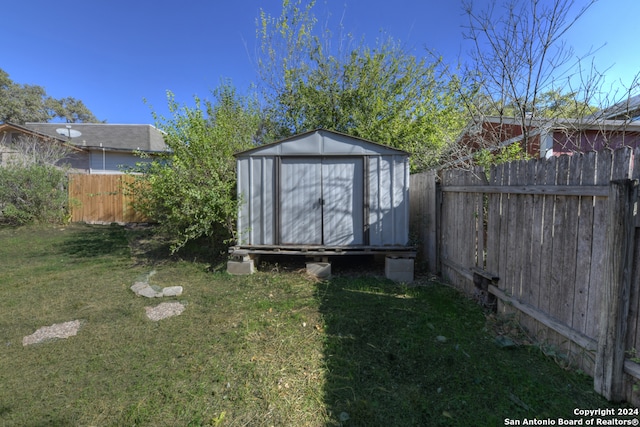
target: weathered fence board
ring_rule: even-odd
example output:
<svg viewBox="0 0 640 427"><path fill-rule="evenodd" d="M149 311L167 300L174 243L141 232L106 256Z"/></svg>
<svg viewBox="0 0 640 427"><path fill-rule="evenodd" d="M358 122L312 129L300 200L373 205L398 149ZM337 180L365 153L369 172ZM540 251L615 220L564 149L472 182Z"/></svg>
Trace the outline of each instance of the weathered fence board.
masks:
<svg viewBox="0 0 640 427"><path fill-rule="evenodd" d="M567 206L570 196L561 195L557 195L550 201L553 205L552 232L551 273L548 291L549 299L549 309L548 314L566 324L565 314L568 309L566 294L569 289L573 290L573 282L565 282L566 278L563 276L570 266L563 265L563 261L564 255L568 248L566 247L569 222L567 219ZM556 184L560 186L568 185L569 168L571 156L562 156L558 158L556 173ZM569 347L564 345L566 340L559 334L552 333L548 340L551 345L560 348Z"/></svg>
<svg viewBox="0 0 640 427"><path fill-rule="evenodd" d="M593 198L589 197L580 197L578 208L578 221L576 256L576 276L575 280L576 286L574 294L574 304L572 322L573 328L585 334L587 330L586 325L587 318L589 297L590 267L590 261L592 257L592 248ZM596 157L595 152L591 152L584 155L583 159L581 183L586 186L595 185Z"/></svg>
<svg viewBox="0 0 640 427"><path fill-rule="evenodd" d="M640 396L633 385L640 382L640 365L636 363L640 341L640 223L636 195L627 213L618 213L632 224L624 240L619 236L614 240L628 249L630 267L622 267L612 260L611 244L607 231L617 214L612 214L611 181L640 178L640 150L623 149L508 163L492 167L487 180L482 171L446 170L440 172L441 201L432 212L441 216L432 222L441 226L440 230L430 234L437 241L426 245L439 247L434 273L441 269L443 277L465 292L474 292L473 275L480 269L500 278L491 292L498 297L498 310L504 313L516 313L523 326L543 344L564 352L583 369L599 376L593 387L612 400L625 399L640 405ZM607 298L602 294L612 281L613 273L625 270L630 280ZM616 294L619 298L615 315L609 312ZM429 179L438 179L432 172ZM617 351L611 351L614 342ZM422 188L430 185L423 181Z"/></svg>
<svg viewBox="0 0 640 427"><path fill-rule="evenodd" d="M532 218L531 231L531 247L530 286L531 290L529 303L535 307L541 307L540 303L541 299L541 287L535 285L543 282L541 278L543 272L541 266L546 258L545 253L542 251L544 231L542 218L545 211L545 196L541 194L533 194ZM534 166L534 182L540 185L544 185L546 181L547 170L544 163L531 162ZM540 328L534 321L530 329L533 334L537 335Z"/></svg>
<svg viewBox="0 0 640 427"><path fill-rule="evenodd" d="M410 217L412 234L412 238L416 240L418 253L418 257L425 260L426 268L431 272L439 273L438 251L438 229L437 222L439 219L438 213L439 203L437 200L436 183L436 175L435 170L421 174L412 175L410 185L411 190Z"/></svg>
<svg viewBox="0 0 640 427"><path fill-rule="evenodd" d="M594 388L608 400L619 401L624 399L623 392L625 348L631 280L631 269L634 225L632 220L633 204L637 198L635 182L628 180L612 181L610 190L607 234L604 269L604 283L600 290L601 306L599 321L598 348L594 373Z"/></svg>

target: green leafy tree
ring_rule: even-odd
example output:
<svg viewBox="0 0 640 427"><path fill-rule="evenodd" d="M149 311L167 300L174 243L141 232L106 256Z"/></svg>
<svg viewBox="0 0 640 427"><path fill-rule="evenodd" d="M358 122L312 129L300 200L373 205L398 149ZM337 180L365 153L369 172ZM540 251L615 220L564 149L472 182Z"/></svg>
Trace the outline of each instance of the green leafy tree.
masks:
<svg viewBox="0 0 640 427"><path fill-rule="evenodd" d="M69 97L60 99L56 99L48 96L44 87L37 85L20 84L12 81L6 72L0 69L0 122L9 122L17 124L23 124L29 122L46 122L58 118L70 123L81 122L99 122L82 101Z"/></svg>
<svg viewBox="0 0 640 427"><path fill-rule="evenodd" d="M76 100L75 98L67 97L65 98L57 99L49 98L46 100L46 104L51 116L54 118L59 118L64 120L68 123L95 123L100 122L81 100Z"/></svg>
<svg viewBox="0 0 640 427"><path fill-rule="evenodd" d="M0 122L10 122L18 124L23 124L29 121L38 122L45 122L51 119L49 112L45 106L46 92L43 87L34 85L23 85L15 83L10 79L8 74L0 69Z"/></svg>
<svg viewBox="0 0 640 427"><path fill-rule="evenodd" d="M274 139L317 128L324 128L386 144L410 152L413 171L421 170L437 162L446 145L451 142L466 122L465 112L459 94L461 90L458 80L446 78L440 61L429 62L406 52L401 44L389 38L373 47L354 42L352 36L336 40L330 32L316 34L313 29L317 21L312 12L314 2L291 1L285 0L279 18L261 12L258 31L261 44L259 67L267 109L266 114L269 131ZM347 46L332 51L332 44Z"/></svg>
<svg viewBox="0 0 640 427"><path fill-rule="evenodd" d="M588 102L579 99L579 95L576 91L564 93L557 90L549 90L541 94L537 100L537 105L533 107L538 111L540 115L548 119L561 118L583 118L596 112L598 108L589 104Z"/></svg>
<svg viewBox="0 0 640 427"><path fill-rule="evenodd" d="M238 96L234 88L227 83L213 92L215 102L195 98L193 107L178 104L172 94L168 92L168 106L172 117L166 118L154 114L156 126L165 133L165 141L170 150L144 167L145 174L138 177L134 190L138 192L142 212L157 220L171 240L173 253L190 241L203 237L212 238L214 246L233 236L238 206L236 194L235 165L234 153L255 146L254 139L259 129L260 119L256 102L251 98Z"/></svg>
<svg viewBox="0 0 640 427"><path fill-rule="evenodd" d="M527 117L534 116L536 120L571 119L583 118L596 112L598 108L581 99L577 92L568 92L564 93L556 89L551 89L536 96L535 102L530 108L530 113ZM474 105L480 115L511 117L518 117L518 113L520 106L525 102L520 100L503 105L496 102L485 97L483 102L483 99L479 94Z"/></svg>

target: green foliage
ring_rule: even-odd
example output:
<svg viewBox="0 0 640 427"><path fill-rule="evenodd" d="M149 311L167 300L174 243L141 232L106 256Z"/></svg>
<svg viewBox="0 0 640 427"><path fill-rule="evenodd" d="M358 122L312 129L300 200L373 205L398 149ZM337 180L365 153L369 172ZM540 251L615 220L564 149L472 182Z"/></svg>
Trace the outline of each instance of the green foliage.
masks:
<svg viewBox="0 0 640 427"><path fill-rule="evenodd" d="M520 144L514 143L496 150L483 149L474 154L474 160L477 165L484 167L485 171L489 171L491 166L518 160L528 160L529 157Z"/></svg>
<svg viewBox="0 0 640 427"><path fill-rule="evenodd" d="M412 154L411 162L413 171L421 170L436 162L440 154L449 142L453 141L466 122L466 117L461 102L459 82L455 79L446 78L439 61L431 62L408 53L401 44L389 39L372 48L356 43L349 37L345 40L332 40L333 35L327 32L317 36L314 32L315 18L311 12L314 2L309 2L306 6L299 0L295 2L284 1L282 14L277 18L261 13L259 33L262 46L259 64L265 90L268 125L272 140L318 128L325 128L396 147ZM332 44L350 47L334 52L330 48Z"/></svg>
<svg viewBox="0 0 640 427"><path fill-rule="evenodd" d="M544 118L583 118L596 112L598 108L589 104L583 100L579 100L579 94L575 92L562 93L560 90L550 90L541 94L537 100L537 104L535 107Z"/></svg>
<svg viewBox="0 0 640 427"><path fill-rule="evenodd" d="M89 110L82 101L69 97L60 99L56 99L48 96L44 87L37 85L20 84L12 81L6 72L0 69L0 122L9 122L17 124L23 124L27 122L47 122L56 118L61 118L68 122L99 122Z"/></svg>
<svg viewBox="0 0 640 427"><path fill-rule="evenodd" d="M67 179L64 171L51 165L33 164L25 167L13 165L0 168L0 221L15 225L23 225L35 223L63 223L66 218L67 194L66 187Z"/></svg>
<svg viewBox="0 0 640 427"><path fill-rule="evenodd" d="M144 175L139 176L134 190L140 195L138 208L147 215L157 220L170 237L174 253L189 241L204 237L211 237L215 244L232 237L237 210L234 152L252 147L260 123L257 107L252 99L238 97L231 85L225 84L213 92L215 103L195 98L195 107L181 106L175 101L173 94L168 93L168 106L172 115L169 119L154 115L158 128L165 132L165 141L170 150L162 157L143 166Z"/></svg>
<svg viewBox="0 0 640 427"><path fill-rule="evenodd" d="M495 100L488 100L482 101L482 96L477 96L478 102L473 104L476 109L476 114L482 115L512 117L518 118L523 113L527 114L526 117L541 119L574 119L583 118L596 112L598 108L588 104L588 102L579 99L579 94L575 92L568 92L564 93L559 90L553 89L537 95L530 106L529 104L526 111L522 111L520 107L526 103L521 100L513 101L503 104Z"/></svg>
<svg viewBox="0 0 640 427"><path fill-rule="evenodd" d="M10 122L18 124L23 124L28 121L39 122L44 122L49 120L50 116L45 106L46 92L43 87L35 85L23 85L13 82L7 73L0 69L0 122Z"/></svg>
<svg viewBox="0 0 640 427"><path fill-rule="evenodd" d="M77 100L69 97L58 99L48 98L46 102L47 107L48 107L53 118L58 118L63 119L68 123L76 123L80 122L87 123L97 123L99 121L81 100Z"/></svg>

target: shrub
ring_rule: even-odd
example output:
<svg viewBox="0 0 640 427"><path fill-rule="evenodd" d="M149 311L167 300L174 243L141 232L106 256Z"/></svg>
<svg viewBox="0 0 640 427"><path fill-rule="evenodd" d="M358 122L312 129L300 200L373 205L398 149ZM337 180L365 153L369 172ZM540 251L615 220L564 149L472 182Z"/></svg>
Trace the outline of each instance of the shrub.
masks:
<svg viewBox="0 0 640 427"><path fill-rule="evenodd" d="M231 86L223 85L213 93L215 101L202 101L196 97L194 107L180 106L169 93L169 109L172 115L168 118L155 115L157 127L165 133L164 139L169 149L163 156L155 157L153 162L141 165L136 183L127 189L132 192L136 201L134 205L136 210L157 221L170 240L172 252L176 252L189 242L208 237L213 246L223 247L233 235L238 206L236 191L236 178L234 153L254 146L254 139L259 129L260 119L257 108L251 98L239 97Z"/></svg>
<svg viewBox="0 0 640 427"><path fill-rule="evenodd" d="M26 166L11 165L0 169L0 203L1 221L12 225L23 225L37 223L62 223L66 220L67 194L67 180L64 170L50 165L33 164Z"/></svg>

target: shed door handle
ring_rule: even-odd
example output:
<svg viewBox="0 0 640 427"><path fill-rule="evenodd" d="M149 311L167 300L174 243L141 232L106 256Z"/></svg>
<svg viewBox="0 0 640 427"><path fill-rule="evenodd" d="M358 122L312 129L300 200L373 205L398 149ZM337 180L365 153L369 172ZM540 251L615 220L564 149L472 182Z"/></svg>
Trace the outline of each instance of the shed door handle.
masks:
<svg viewBox="0 0 640 427"><path fill-rule="evenodd" d="M324 200L323 198L319 198L318 201L319 205L322 206L324 205Z"/></svg>

